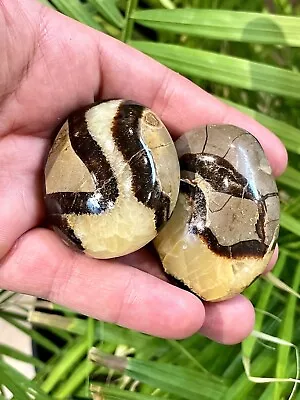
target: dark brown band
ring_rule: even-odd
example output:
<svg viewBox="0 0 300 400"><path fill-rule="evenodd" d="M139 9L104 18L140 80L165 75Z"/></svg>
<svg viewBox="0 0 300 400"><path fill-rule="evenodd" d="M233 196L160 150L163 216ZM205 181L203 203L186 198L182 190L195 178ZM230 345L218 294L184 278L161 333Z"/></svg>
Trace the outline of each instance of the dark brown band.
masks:
<svg viewBox="0 0 300 400"><path fill-rule="evenodd" d="M83 252L84 248L80 239L78 238L73 230L69 224L65 215L60 215L54 214L56 215L51 215L49 216L47 221L49 225L53 227L54 230L59 232L59 233L65 241L65 242L69 244L69 246L76 250Z"/></svg>
<svg viewBox="0 0 300 400"><path fill-rule="evenodd" d="M252 187L255 187L255 183L250 182L241 174L225 159L219 156L207 153L197 153L193 154L187 153L180 158L180 164L183 171L187 171L197 173L217 192L228 194L235 197L251 200L256 203L259 216L256 225L256 232L262 243L265 243L265 221L267 210L265 200L270 197L277 196L279 195L276 193L270 193L263 196L257 191L253 191ZM248 245L245 243L244 245L246 250ZM252 251L249 249L248 253Z"/></svg>
<svg viewBox="0 0 300 400"><path fill-rule="evenodd" d="M207 244L208 248L215 253L223 257L230 258L236 258L234 259L249 257L263 257L269 247L262 241L254 240L241 241L231 246L224 246L220 244L215 236L212 232L206 225L206 201L203 191L196 185L194 185L186 181L181 180L180 191L186 195L187 199L190 203L193 211L189 221L189 229L190 233L200 236ZM197 223L201 219L202 224ZM202 229L197 228L201 225Z"/></svg>
<svg viewBox="0 0 300 400"><path fill-rule="evenodd" d="M73 113L69 118L69 137L73 150L85 165L89 171L94 181L96 190L93 192L58 192L46 195L46 206L50 214L74 214L78 215L89 214L102 214L113 206L119 195L117 181L112 170L110 165L97 142L93 138L89 132L86 120L86 111L92 107L82 109L80 112Z"/></svg>
<svg viewBox="0 0 300 400"><path fill-rule="evenodd" d="M146 148L141 139L140 132L140 124L144 109L144 107L130 101L123 101L120 105L113 121L112 130L112 135L118 149L122 154L125 160L129 164L132 174L132 188L136 198L147 207L154 210L156 218L156 227L157 229L168 219L170 206L170 200L168 196L162 192L160 185L156 179L156 172L152 155Z"/></svg>
<svg viewBox="0 0 300 400"><path fill-rule="evenodd" d="M179 159L181 170L184 171L196 172L216 191L238 197L254 200L254 195L249 187L247 179L236 170L228 161L221 157L211 154L203 153L205 154L199 153L194 154L186 153Z"/></svg>

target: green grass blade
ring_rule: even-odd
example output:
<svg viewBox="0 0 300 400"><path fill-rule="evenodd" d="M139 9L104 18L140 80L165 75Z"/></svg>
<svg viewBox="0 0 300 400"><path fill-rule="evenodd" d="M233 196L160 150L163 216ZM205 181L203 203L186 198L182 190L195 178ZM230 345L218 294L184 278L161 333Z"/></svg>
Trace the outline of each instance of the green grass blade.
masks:
<svg viewBox="0 0 300 400"><path fill-rule="evenodd" d="M300 74L296 72L251 61L244 59L206 51L169 44L157 43L142 41L132 41L131 44L139 50L155 58L159 61L176 71L185 75L197 78L206 79L211 81L245 89L262 91L283 96L300 99Z"/></svg>
<svg viewBox="0 0 300 400"><path fill-rule="evenodd" d="M53 333L53 335L58 337L62 339L67 342L72 341L73 339L71 335L67 332L58 328L52 327L48 327L49 332Z"/></svg>
<svg viewBox="0 0 300 400"><path fill-rule="evenodd" d="M228 363L228 359L226 365L223 371L222 370L222 375L225 379L234 380L234 381L242 374L244 374L244 371L242 363L242 358L240 353L239 353L235 356L234 356L230 359L230 363Z"/></svg>
<svg viewBox="0 0 300 400"><path fill-rule="evenodd" d="M264 114L249 108L230 101L226 99L222 98L221 100L233 107L237 108L242 112L250 116L256 120L276 134L282 141L288 150L294 153L300 154L300 130L284 122L270 117Z"/></svg>
<svg viewBox="0 0 300 400"><path fill-rule="evenodd" d="M182 397L182 399L195 400L215 400L222 399L226 389L226 385L215 381L211 381L206 374L193 370L193 369L150 361L138 360L134 358L115 357L93 349L90 352L90 359L98 364L114 369L119 370L134 379L147 384L153 387Z"/></svg>
<svg viewBox="0 0 300 400"><path fill-rule="evenodd" d="M2 315L2 318L20 330L24 333L31 337L32 340L52 353L58 354L60 352L60 348L56 345L50 340L45 337L37 331L33 329L28 328L22 324L10 317L9 317Z"/></svg>
<svg viewBox="0 0 300 400"><path fill-rule="evenodd" d="M86 358L78 364L74 370L70 376L69 374L67 381L61 383L54 392L53 396L58 399L64 399L68 398L90 377L94 370L97 367ZM106 343L98 347L106 352L113 353L115 350L115 346L110 344ZM85 386L83 393L86 397L86 388Z"/></svg>
<svg viewBox="0 0 300 400"><path fill-rule="evenodd" d="M280 225L289 231L293 233L298 236L300 236L300 221L291 215L290 216L287 212L281 211L280 221Z"/></svg>
<svg viewBox="0 0 300 400"><path fill-rule="evenodd" d="M52 0L53 5L58 8L61 12L70 17L79 21L80 22L98 30L103 30L101 25L95 20L93 13L90 12L87 7L78 0Z"/></svg>
<svg viewBox="0 0 300 400"><path fill-rule="evenodd" d="M51 400L40 388L36 383L30 380L20 373L15 369L0 359L0 380L1 384L7 387L14 395L17 400L27 400L31 399L40 400Z"/></svg>
<svg viewBox="0 0 300 400"><path fill-rule="evenodd" d="M61 383L54 392L53 398L57 399L68 399L89 377L93 372L95 370L95 366L86 359L77 366L72 374L66 381ZM86 387L85 387L82 394L85 398L87 396Z"/></svg>
<svg viewBox="0 0 300 400"><path fill-rule="evenodd" d="M39 309L40 311L45 310L49 310L53 311L60 312L65 316L70 317L74 317L78 314L75 311L65 307L61 305L55 304L48 301L41 300L37 300L35 304L35 309Z"/></svg>
<svg viewBox="0 0 300 400"><path fill-rule="evenodd" d="M43 368L45 365L42 361L32 356L26 354L10 346L4 345L5 344L0 344L0 353L1 355L5 355L12 358L32 365L38 368Z"/></svg>
<svg viewBox="0 0 300 400"><path fill-rule="evenodd" d="M283 339L288 342L292 342L293 338L294 326L296 319L296 307L297 299L294 295L290 294L286 306L283 321L282 319L281 328L279 334L279 338ZM289 356L291 348L287 346L278 346L278 354L276 368L276 378L287 378L288 369L289 363ZM297 264L295 273L293 277L293 284L292 286L293 290L298 291L300 283L300 263ZM282 397L282 392L284 385L279 383L275 383L274 400L280 400Z"/></svg>
<svg viewBox="0 0 300 400"><path fill-rule="evenodd" d="M21 314L16 312L10 311L0 310L0 318L2 318L4 319L8 317L8 318L12 318L21 321L26 321L27 319L27 315L25 314Z"/></svg>
<svg viewBox="0 0 300 400"><path fill-rule="evenodd" d="M15 298L16 294L16 293L8 291L4 291L0 296L0 305L2 309L7 303L10 303L14 296Z"/></svg>
<svg viewBox="0 0 300 400"><path fill-rule="evenodd" d="M278 178L277 181L282 184L290 187L297 190L300 190L300 172L296 169L290 166L288 166L288 167L283 175Z"/></svg>
<svg viewBox="0 0 300 400"><path fill-rule="evenodd" d="M288 256L293 259L299 261L300 261L300 255L299 253L294 251L288 250L286 248L282 248L281 246L282 252L283 252Z"/></svg>
<svg viewBox="0 0 300 400"><path fill-rule="evenodd" d="M266 388L262 394L259 398L259 400L271 400L269 399L275 400L273 399L274 393L274 384L268 384ZM296 367L297 369L296 363L295 361L291 361L288 366L288 376L292 376L295 375ZM291 398L296 399L298 398L294 396Z"/></svg>
<svg viewBox="0 0 300 400"><path fill-rule="evenodd" d="M96 325L95 333L95 337L97 340L101 340L115 344L124 344L130 346L134 345L137 348L143 348L149 346L151 342L156 341L156 339L138 332L127 330L112 324L102 323ZM79 335L85 335L87 331L87 320L84 320L77 318L66 317L38 312L32 312L29 318L30 322L46 327L49 326L65 329L67 332Z"/></svg>
<svg viewBox="0 0 300 400"><path fill-rule="evenodd" d="M33 324L43 327L53 327L61 329L73 334L82 335L86 334L87 326L87 322L88 321L73 317L66 317L58 315L45 313L38 311L34 311L29 314L28 320Z"/></svg>
<svg viewBox="0 0 300 400"><path fill-rule="evenodd" d="M2 385L11 391L15 398L19 399L20 400L28 400L29 398L26 391L23 390L19 384L19 382L12 377L7 372L4 368L0 371L0 379L1 385ZM1 362L0 360L0 365L2 368Z"/></svg>
<svg viewBox="0 0 300 400"><path fill-rule="evenodd" d="M222 400L232 400L247 399L248 394L249 394L255 385L255 383L251 381L247 378L246 374L243 374L235 380L234 380L232 384L226 393ZM254 360L251 364L251 375L256 376L264 376L271 370L274 365L274 357L270 355L267 351L262 351Z"/></svg>
<svg viewBox="0 0 300 400"><path fill-rule="evenodd" d="M256 308L260 310L266 310L271 297L271 293L274 288L272 284L268 282L264 282L264 287L261 293L258 301L256 304ZM250 360L251 358L254 347L257 341L257 338L253 336L250 336L242 342L242 350L243 356ZM287 257L284 253L280 253L276 266L273 273L277 277L279 277L286 264ZM256 331L260 331L262 328L262 326L265 316L266 315L260 312L256 312L255 329Z"/></svg>
<svg viewBox="0 0 300 400"><path fill-rule="evenodd" d="M268 14L222 10L185 8L181 9L169 10L157 9L136 11L132 17L141 24L150 28L194 36L223 40L245 42L287 45L300 47L300 19L297 17L284 16Z"/></svg>
<svg viewBox="0 0 300 400"><path fill-rule="evenodd" d="M53 368L55 368L57 363L59 363L66 353L71 349L73 345L73 341L72 343L67 343L63 348L62 346L61 350L59 354L54 354L47 362L44 368L40 369L37 373L34 379L38 384L42 384L42 382L46 380L48 376L48 374L52 372ZM76 340L75 338L72 340Z"/></svg>
<svg viewBox="0 0 300 400"><path fill-rule="evenodd" d="M41 385L41 388L47 393L51 392L56 385L63 379L65 378L66 374L74 368L74 365L80 361L85 354L87 354L88 348L88 342L86 337L76 339L67 352L63 354L63 355L53 368L48 376Z"/></svg>
<svg viewBox="0 0 300 400"><path fill-rule="evenodd" d="M60 383L60 384L55 390L53 396L56 399L67 399L88 379L95 369L95 366L86 359L85 358L82 362L77 365L73 373L70 375L66 381ZM85 386L83 391L82 389L82 396L86 397L88 393Z"/></svg>
<svg viewBox="0 0 300 400"><path fill-rule="evenodd" d="M170 345L176 349L186 357L193 365L195 367L205 373L207 373L208 372L193 355L179 342L175 340L169 340Z"/></svg>
<svg viewBox="0 0 300 400"><path fill-rule="evenodd" d="M127 374L134 379L141 381L149 385L180 396L184 399L194 400L205 399L222 399L226 389L226 386L209 379L207 375L188 368L184 368L179 366L175 366L168 364L162 364L149 361L145 362L141 360L129 359L126 374Z"/></svg>
<svg viewBox="0 0 300 400"><path fill-rule="evenodd" d="M121 390L114 387L103 386L96 388L95 386L94 391L94 393L98 393L103 399L108 400L154 400L159 398L151 395L149 395L141 394L136 392Z"/></svg>
<svg viewBox="0 0 300 400"><path fill-rule="evenodd" d="M92 348L96 340L95 339L95 328L97 323L100 323L94 319L90 317L88 319L87 333L87 337L88 349ZM89 393L89 376L87 376L86 387L86 394L88 397ZM88 364L86 368L88 369Z"/></svg>
<svg viewBox="0 0 300 400"><path fill-rule="evenodd" d="M297 194L291 197L288 203L284 208L284 212L287 214L295 216L298 220L298 218L300 215L300 197L297 192Z"/></svg>
<svg viewBox="0 0 300 400"><path fill-rule="evenodd" d="M115 1L109 0L91 0L89 1L102 16L105 19L113 25L118 28L122 28L124 23L124 19L118 8L115 3Z"/></svg>
<svg viewBox="0 0 300 400"><path fill-rule="evenodd" d="M87 321L87 340L89 348L93 347L95 340L95 328L98 321L94 320L94 319L89 317Z"/></svg>
<svg viewBox="0 0 300 400"><path fill-rule="evenodd" d="M125 43L129 41L132 37L132 33L134 24L134 20L131 17L133 13L137 8L138 2L138 0L127 0L127 2L125 20L121 37L121 40L125 42Z"/></svg>

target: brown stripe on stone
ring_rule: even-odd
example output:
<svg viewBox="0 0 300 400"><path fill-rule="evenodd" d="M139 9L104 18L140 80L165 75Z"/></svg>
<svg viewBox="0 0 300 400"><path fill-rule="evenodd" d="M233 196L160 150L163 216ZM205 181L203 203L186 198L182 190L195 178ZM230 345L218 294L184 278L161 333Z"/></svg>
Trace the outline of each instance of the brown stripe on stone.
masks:
<svg viewBox="0 0 300 400"><path fill-rule="evenodd" d="M45 201L48 213L59 214L74 214L78 215L93 214L102 214L108 209L112 207L114 203L113 201L109 204L108 200L103 201L102 191L101 189L101 193L95 192L59 192L47 194L45 198Z"/></svg>
<svg viewBox="0 0 300 400"><path fill-rule="evenodd" d="M235 244L230 246L226 246L220 245L217 239L209 228L205 227L205 229L199 234L206 242L210 250L219 255L228 258L238 259L245 258L252 258L250 257L258 258L262 258L265 254L267 250L267 246L262 242L255 240L241 241Z"/></svg>
<svg viewBox="0 0 300 400"><path fill-rule="evenodd" d="M199 153L193 154L186 153L179 160L181 169L187 171L197 173L209 183L214 190L237 197L249 199L255 199L254 195L249 187L247 179L242 175L226 160L219 156L206 153L202 154Z"/></svg>
<svg viewBox="0 0 300 400"><path fill-rule="evenodd" d="M247 241L242 241L235 244L231 246L232 258L256 257L260 257L263 258L266 253L268 249L268 246L264 243L257 240L249 240Z"/></svg>
<svg viewBox="0 0 300 400"><path fill-rule="evenodd" d="M71 247L76 250L83 252L84 248L81 241L76 235L74 231L69 224L66 216L64 215L53 214L48 217L47 222L54 230L58 232L65 242Z"/></svg>
<svg viewBox="0 0 300 400"><path fill-rule="evenodd" d="M262 196L262 199L265 200L271 197L279 197L279 196L278 192L274 192L270 193L266 193L268 194Z"/></svg>
<svg viewBox="0 0 300 400"><path fill-rule="evenodd" d="M89 131L86 119L86 114L84 110L80 113L76 112L71 115L69 119L69 135L71 144L75 152L85 165L91 174L95 182L96 190L102 189L100 198L102 209L109 207L115 202L119 194L117 180L109 163L102 151L98 143L94 140Z"/></svg>
<svg viewBox="0 0 300 400"><path fill-rule="evenodd" d="M187 198L190 203L192 211L189 223L191 229L191 233L200 233L198 232L193 232L194 227L193 227L196 220L203 221L203 227L206 223L206 216L207 212L206 205L206 200L203 191L196 185L191 183L186 180L180 179L180 192L186 194Z"/></svg>
<svg viewBox="0 0 300 400"><path fill-rule="evenodd" d="M181 280L173 276L166 271L164 271L164 273L170 284L193 294L197 297L202 300L205 300L205 298L200 296L200 295L195 292L190 288Z"/></svg>
<svg viewBox="0 0 300 400"><path fill-rule="evenodd" d="M202 238L206 242L209 249L215 253L223 257L236 259L248 257L263 257L267 250L268 246L261 241L255 240L242 241L230 246L224 246L220 244L215 236L210 229L206 225L206 202L204 194L200 188L196 185L194 185L186 181L181 181L180 187L180 191L186 195L187 199L190 203L193 211L188 223L190 233L197 235ZM200 220L202 224L198 224ZM202 229L198 227L202 225Z"/></svg>
<svg viewBox="0 0 300 400"><path fill-rule="evenodd" d="M255 226L258 237L262 240L260 241L264 242L265 240L265 225L266 209L265 202L263 201L256 201L256 202L258 209L258 218Z"/></svg>
<svg viewBox="0 0 300 400"><path fill-rule="evenodd" d="M190 172L197 173L209 183L214 190L223 193L236 197L248 199L253 201L256 203L259 215L256 224L256 232L261 241L261 245L256 246L258 252L263 251L265 239L265 219L267 211L265 201L268 197L279 196L276 192L261 196L259 192L254 193L251 189L252 185L248 182L246 178L237 171L228 161L221 157L210 154L198 154L184 154L180 159L180 164L182 169ZM250 243L250 248L253 248ZM245 243L245 249L247 246Z"/></svg>
<svg viewBox="0 0 300 400"><path fill-rule="evenodd" d="M125 161L129 164L132 174L132 189L136 198L147 207L154 210L156 218L156 227L157 229L168 219L170 206L170 200L168 196L162 192L159 182L155 179L156 173L153 159L151 154L145 147L140 136L140 124L144 108L143 106L130 101L123 101L120 105L117 113L113 121L112 130L112 135L115 143L118 149L122 154Z"/></svg>
<svg viewBox="0 0 300 400"><path fill-rule="evenodd" d="M91 174L96 188L95 192L59 192L46 195L46 205L49 212L65 214L102 214L108 209L112 208L119 194L117 182L116 178L110 165L102 151L98 143L94 140L89 131L86 119L86 111L93 106L88 106L70 115L69 120L69 137L73 150L85 165Z"/></svg>

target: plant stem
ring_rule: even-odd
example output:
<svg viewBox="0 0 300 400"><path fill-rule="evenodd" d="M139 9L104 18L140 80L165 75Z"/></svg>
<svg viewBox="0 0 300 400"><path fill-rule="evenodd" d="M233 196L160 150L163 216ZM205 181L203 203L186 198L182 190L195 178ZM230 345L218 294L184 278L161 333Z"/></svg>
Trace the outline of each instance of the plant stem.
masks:
<svg viewBox="0 0 300 400"><path fill-rule="evenodd" d="M107 368L116 370L122 372L127 368L127 361L126 357L120 357L105 353L94 347L89 351L89 360L98 365L107 367Z"/></svg>
<svg viewBox="0 0 300 400"><path fill-rule="evenodd" d="M134 23L134 21L131 17L132 13L135 11L138 5L138 0L128 0L127 3L126 11L125 22L121 37L121 40L126 43L130 39L131 39Z"/></svg>

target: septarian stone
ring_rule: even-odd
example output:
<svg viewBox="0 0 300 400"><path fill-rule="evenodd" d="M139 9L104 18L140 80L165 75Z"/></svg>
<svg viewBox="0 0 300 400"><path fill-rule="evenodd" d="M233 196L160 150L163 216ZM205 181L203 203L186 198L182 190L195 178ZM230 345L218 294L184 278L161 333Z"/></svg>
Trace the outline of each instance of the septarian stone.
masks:
<svg viewBox="0 0 300 400"><path fill-rule="evenodd" d="M242 291L258 276L264 271L273 253L278 235L280 207L277 188L268 162L260 144L249 132L231 125L208 125L184 134L175 143L181 167L181 181L179 198L172 216L155 239L154 243L166 271L189 287L196 294L207 301L215 301L229 298Z"/></svg>
<svg viewBox="0 0 300 400"><path fill-rule="evenodd" d="M134 252L149 242L156 236L158 231L169 218L175 206L179 189L179 163L175 147L171 137L161 120L148 108L128 100L113 100L90 105L71 114L56 137L48 158L45 170L45 199L48 221L55 231L69 244L90 256L97 258L113 258Z"/></svg>

